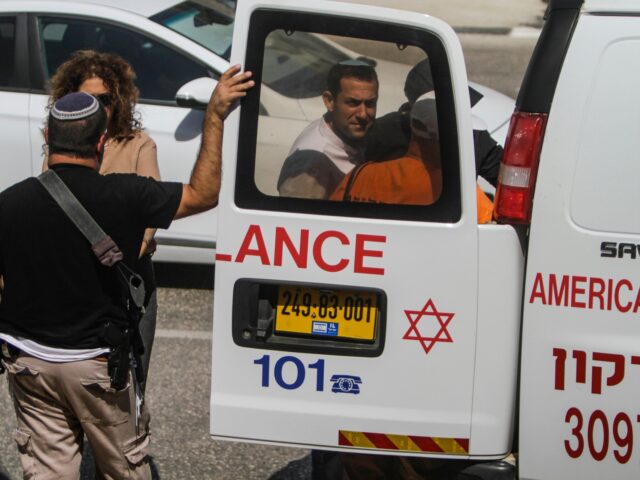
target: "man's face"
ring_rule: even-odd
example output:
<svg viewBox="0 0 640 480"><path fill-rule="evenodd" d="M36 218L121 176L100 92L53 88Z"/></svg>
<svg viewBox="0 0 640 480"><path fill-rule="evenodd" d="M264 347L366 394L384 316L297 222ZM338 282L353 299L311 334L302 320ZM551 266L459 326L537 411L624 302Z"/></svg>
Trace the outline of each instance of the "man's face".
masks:
<svg viewBox="0 0 640 480"><path fill-rule="evenodd" d="M323 99L329 114L330 126L335 133L340 134L347 139L362 140L374 123L378 96L378 87L377 83L357 79L353 77L345 77L340 80L340 90L335 97L328 91L324 92Z"/></svg>

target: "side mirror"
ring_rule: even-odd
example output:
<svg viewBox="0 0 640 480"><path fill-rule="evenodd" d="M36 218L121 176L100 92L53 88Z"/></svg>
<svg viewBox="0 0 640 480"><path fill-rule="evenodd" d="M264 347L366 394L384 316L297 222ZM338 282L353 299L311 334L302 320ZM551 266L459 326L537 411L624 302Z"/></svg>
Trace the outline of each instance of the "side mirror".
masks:
<svg viewBox="0 0 640 480"><path fill-rule="evenodd" d="M179 107L201 109L205 109L208 103L213 91L217 85L217 81L208 77L202 77L190 81L181 87L176 94L175 99Z"/></svg>

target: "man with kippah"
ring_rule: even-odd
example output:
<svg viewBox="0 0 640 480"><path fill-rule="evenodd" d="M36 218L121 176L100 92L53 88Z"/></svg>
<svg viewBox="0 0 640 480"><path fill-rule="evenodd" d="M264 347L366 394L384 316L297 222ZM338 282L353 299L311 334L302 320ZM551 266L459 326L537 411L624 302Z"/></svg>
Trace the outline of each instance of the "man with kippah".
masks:
<svg viewBox="0 0 640 480"><path fill-rule="evenodd" d="M277 185L280 196L302 198L328 198L347 173L364 160L364 139L375 120L378 96L378 78L373 66L363 60L346 60L332 66L328 74L327 89L322 96L327 112L323 117L313 122L302 131L295 141L282 167Z"/></svg>
<svg viewBox="0 0 640 480"><path fill-rule="evenodd" d="M16 440L25 478L50 479L78 479L84 434L93 448L98 476L105 479L151 479L147 454L149 417L134 386L135 382L127 363L124 388L115 388L108 370L114 350L105 335L107 327L125 332L129 319L116 267L104 265L95 255L88 241L37 178L29 178L0 193L0 275L4 280L0 309L0 370L5 368L17 418ZM107 121L104 107L96 98L85 93L72 93L58 100L50 112L45 134L49 148L49 166L121 251L123 264L134 270L145 228L167 228L173 220L213 208L217 202L220 186L223 122L232 107L253 85L250 72L240 73L240 66L234 66L222 75L206 109L200 150L188 184L171 183L125 174L100 175L98 171Z"/></svg>

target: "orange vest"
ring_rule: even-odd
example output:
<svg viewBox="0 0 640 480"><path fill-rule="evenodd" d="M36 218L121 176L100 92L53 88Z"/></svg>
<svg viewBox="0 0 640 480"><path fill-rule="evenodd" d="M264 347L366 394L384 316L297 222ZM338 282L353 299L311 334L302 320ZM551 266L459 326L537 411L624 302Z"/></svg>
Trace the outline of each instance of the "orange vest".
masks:
<svg viewBox="0 0 640 480"><path fill-rule="evenodd" d="M329 199L336 200L393 204L424 205L431 205L440 197L442 189L442 172L439 164L433 164L411 157L402 157L397 159L380 162L372 162L366 163L356 168L345 177ZM493 204L480 188L476 185L477 205L477 217L478 223L489 223L492 219Z"/></svg>

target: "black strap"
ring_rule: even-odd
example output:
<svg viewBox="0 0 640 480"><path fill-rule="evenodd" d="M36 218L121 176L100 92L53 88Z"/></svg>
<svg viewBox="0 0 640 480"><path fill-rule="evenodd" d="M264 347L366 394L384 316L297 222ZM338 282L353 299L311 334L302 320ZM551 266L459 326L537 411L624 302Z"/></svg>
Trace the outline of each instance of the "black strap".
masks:
<svg viewBox="0 0 640 480"><path fill-rule="evenodd" d="M49 169L39 175L38 179L71 220L87 239L91 245L91 247L101 264L108 266L112 266L123 259L123 255L119 248L115 243L101 228L77 199L65 184L53 170Z"/></svg>
<svg viewBox="0 0 640 480"><path fill-rule="evenodd" d="M351 194L351 190L355 181L357 177L365 167L375 162L365 162L353 169L349 175L343 196L342 201L352 201Z"/></svg>
<svg viewBox="0 0 640 480"><path fill-rule="evenodd" d="M106 234L57 174L54 170L50 169L40 174L37 178L70 219L88 240L94 253L102 265L110 267L115 266L127 285L130 298L137 307L142 307L145 294L144 283L141 277L133 271L122 262L123 254L111 237Z"/></svg>

